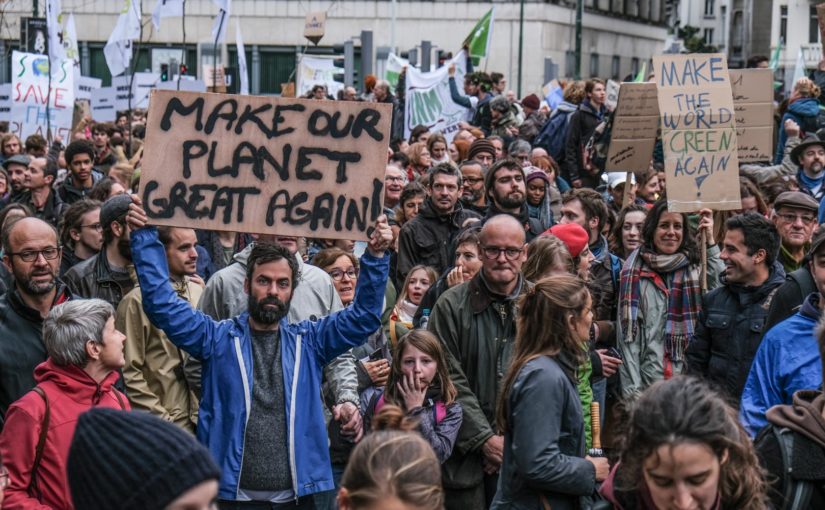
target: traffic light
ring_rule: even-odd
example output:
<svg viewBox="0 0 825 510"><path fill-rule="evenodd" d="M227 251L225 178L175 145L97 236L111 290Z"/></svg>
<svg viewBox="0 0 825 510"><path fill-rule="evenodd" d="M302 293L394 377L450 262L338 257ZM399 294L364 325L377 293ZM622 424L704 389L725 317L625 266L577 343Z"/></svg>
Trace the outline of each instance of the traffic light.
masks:
<svg viewBox="0 0 825 510"><path fill-rule="evenodd" d="M355 81L355 57L354 44L352 40L348 40L343 45L336 45L333 47L336 57L333 61L335 67L344 69L344 73L338 73L333 76L334 80L342 83L346 86L353 86Z"/></svg>
<svg viewBox="0 0 825 510"><path fill-rule="evenodd" d="M187 75L187 68L186 64L180 64L179 71L180 71L180 75L183 76Z"/></svg>
<svg viewBox="0 0 825 510"><path fill-rule="evenodd" d="M169 65L165 63L161 65L161 81L164 82L169 81Z"/></svg>

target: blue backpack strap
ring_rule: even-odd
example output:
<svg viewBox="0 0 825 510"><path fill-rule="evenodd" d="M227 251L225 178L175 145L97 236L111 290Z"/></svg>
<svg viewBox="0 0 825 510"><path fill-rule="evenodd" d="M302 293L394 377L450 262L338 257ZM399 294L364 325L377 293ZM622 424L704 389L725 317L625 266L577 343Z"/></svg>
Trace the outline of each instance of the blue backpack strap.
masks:
<svg viewBox="0 0 825 510"><path fill-rule="evenodd" d="M617 256L611 253L608 253L611 259L611 271L612 279L614 290L618 290L620 279L620 275L622 267L622 260Z"/></svg>

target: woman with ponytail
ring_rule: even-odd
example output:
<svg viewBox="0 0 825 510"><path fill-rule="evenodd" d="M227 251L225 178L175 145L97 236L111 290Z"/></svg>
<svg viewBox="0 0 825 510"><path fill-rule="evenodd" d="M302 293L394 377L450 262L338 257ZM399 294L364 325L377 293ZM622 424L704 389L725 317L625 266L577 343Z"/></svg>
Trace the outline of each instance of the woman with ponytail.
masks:
<svg viewBox="0 0 825 510"><path fill-rule="evenodd" d="M586 355L592 316L592 301L583 280L571 275L555 275L540 280L520 299L520 313L512 362L505 378L497 412L497 426L504 435L504 458L492 509L537 510L550 507L554 510L579 509L579 498L593 495L597 482L606 478L609 469L607 459L585 457L584 423L581 405L577 392L577 372Z"/></svg>

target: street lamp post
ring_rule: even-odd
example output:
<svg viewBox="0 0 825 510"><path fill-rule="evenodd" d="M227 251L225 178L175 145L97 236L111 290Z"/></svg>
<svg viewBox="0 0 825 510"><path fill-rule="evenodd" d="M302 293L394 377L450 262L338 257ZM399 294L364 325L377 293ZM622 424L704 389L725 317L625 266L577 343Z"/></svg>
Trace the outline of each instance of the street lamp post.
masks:
<svg viewBox="0 0 825 510"><path fill-rule="evenodd" d="M584 0L577 0L575 27L575 77L577 80L581 79L582 40L582 19L584 7Z"/></svg>
<svg viewBox="0 0 825 510"><path fill-rule="evenodd" d="M523 48L524 26L524 0L520 0L519 36L518 55L517 95L518 99L522 97L522 79L523 57Z"/></svg>

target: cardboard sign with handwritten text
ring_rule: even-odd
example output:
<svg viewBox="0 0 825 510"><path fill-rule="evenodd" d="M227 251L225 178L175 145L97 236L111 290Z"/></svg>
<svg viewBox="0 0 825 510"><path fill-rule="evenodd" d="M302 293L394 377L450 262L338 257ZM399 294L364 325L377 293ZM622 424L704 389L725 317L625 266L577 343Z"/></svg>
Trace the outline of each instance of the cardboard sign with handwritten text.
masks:
<svg viewBox="0 0 825 510"><path fill-rule="evenodd" d="M617 109L614 117L613 126L607 160L605 167L607 171L637 171L644 170L649 166L655 144L659 121L659 113L655 83L622 83L619 92Z"/></svg>
<svg viewBox="0 0 825 510"><path fill-rule="evenodd" d="M749 162L770 161L773 157L773 71L769 69L733 69L729 71L732 89L738 145L738 156L740 162Z"/></svg>
<svg viewBox="0 0 825 510"><path fill-rule="evenodd" d="M668 207L673 212L692 212L704 208L719 210L731 210L740 209L738 148L735 123L733 97L726 59L723 54L654 55L654 70L657 82L659 108L662 121L662 138L665 160Z"/></svg>
<svg viewBox="0 0 825 510"><path fill-rule="evenodd" d="M354 240L368 240L368 231L383 209L383 187L391 117L390 104L339 102L155 90L151 94L146 132L146 146L153 148L143 155L141 194L151 224L229 231Z"/></svg>

